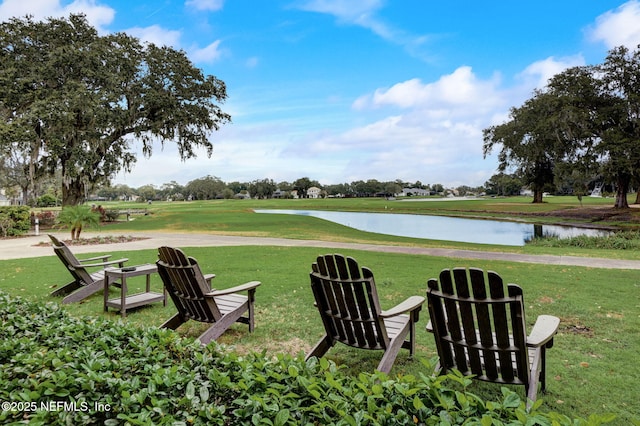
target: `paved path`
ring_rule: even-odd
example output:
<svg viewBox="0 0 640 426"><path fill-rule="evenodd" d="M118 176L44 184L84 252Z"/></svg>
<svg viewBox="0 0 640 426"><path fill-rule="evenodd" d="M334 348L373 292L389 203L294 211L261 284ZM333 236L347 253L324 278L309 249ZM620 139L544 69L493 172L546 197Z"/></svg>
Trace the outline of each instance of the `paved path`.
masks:
<svg viewBox="0 0 640 426"><path fill-rule="evenodd" d="M225 246L245 246L250 245L300 247L315 247L331 249L349 249L369 251L399 253L469 259L500 260L518 262L616 269L640 269L640 261L548 255L528 255L524 254L436 248L428 248L369 244L286 239L282 238L264 238L198 234L162 233L131 233L126 235L145 237L146 239L124 243L109 244L108 246L100 245L73 246L74 253L103 253L157 248L162 245L182 247ZM41 242L49 242L45 233L39 236L32 236L14 239L0 240L0 260L48 256L54 255L50 246L35 246ZM54 233L60 238L67 239L69 233ZM86 232L83 237L91 237L99 234Z"/></svg>

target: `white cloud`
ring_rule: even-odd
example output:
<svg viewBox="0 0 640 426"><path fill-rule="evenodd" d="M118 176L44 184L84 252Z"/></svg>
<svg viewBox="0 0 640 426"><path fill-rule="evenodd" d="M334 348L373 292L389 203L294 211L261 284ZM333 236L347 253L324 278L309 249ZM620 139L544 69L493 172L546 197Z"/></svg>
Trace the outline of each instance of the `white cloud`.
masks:
<svg viewBox="0 0 640 426"><path fill-rule="evenodd" d="M31 15L38 20L42 20L51 17L67 17L72 13L81 13L85 14L89 23L101 32L105 32L104 27L111 23L115 16L115 10L107 5L101 5L94 0L76 0L66 6L62 6L59 0L4 0L0 6L0 19L5 20L14 17L23 17L27 15Z"/></svg>
<svg viewBox="0 0 640 426"><path fill-rule="evenodd" d="M301 4L299 8L303 10L334 15L340 20L346 22L362 22L371 18L372 14L382 6L380 0L361 0L357 1L347 0L310 0Z"/></svg>
<svg viewBox="0 0 640 426"><path fill-rule="evenodd" d="M355 25L368 29L383 39L404 47L411 55L419 57L425 56L419 50L430 37L425 36L418 36L410 35L399 29L393 27L387 24L375 16L378 10L382 8L383 4L381 0L307 0L299 4L298 8L305 11L328 14L336 17L339 23Z"/></svg>
<svg viewBox="0 0 640 426"><path fill-rule="evenodd" d="M358 1L346 0L309 0L300 6L300 9L307 11L327 14L335 16L340 23L357 25L369 29L379 36L385 39L390 40L394 38L394 31L375 17L375 12L383 6L379 0L362 0Z"/></svg>
<svg viewBox="0 0 640 426"><path fill-rule="evenodd" d="M193 8L200 11L215 11L223 9L224 0L188 0L185 4L188 8Z"/></svg>
<svg viewBox="0 0 640 426"><path fill-rule="evenodd" d="M537 61L528 66L525 70L517 75L517 77L524 82L527 87L542 88L547 85L549 79L567 69L572 67L585 65L585 61L581 54L569 57L561 58L557 59L553 57L550 57L543 60Z"/></svg>
<svg viewBox="0 0 640 426"><path fill-rule="evenodd" d="M485 110L498 104L502 104L503 100L498 88L500 82L497 76L489 80L480 80L468 66L462 66L450 74L442 76L439 80L432 83L424 83L419 79L413 79L399 83L387 89L378 89L371 95L366 95L357 99L353 105L353 109L361 109L369 107L376 108L387 106L405 108L418 108L436 111L445 108L458 115L456 111L467 111L471 105L476 112L479 108Z"/></svg>
<svg viewBox="0 0 640 426"><path fill-rule="evenodd" d="M190 51L190 56L193 61L197 63L211 63L221 58L222 54L220 47L221 40L217 40L203 48L197 48Z"/></svg>
<svg viewBox="0 0 640 426"><path fill-rule="evenodd" d="M506 88L498 74L484 80L474 74L471 67L463 66L431 82L424 82L417 78L398 83L388 88L380 88L357 99L352 106L364 121L373 112L387 114L366 124L336 133L310 136L303 145L306 152L320 164L333 164L332 169L314 168L314 177L336 184L334 176L346 176L345 182L374 177L380 181L400 179L411 181L418 179L423 182L450 185L482 185L496 170L494 158L483 158L483 129L503 121L510 107L522 102L522 94L531 90L530 82L520 82L515 88ZM553 69L560 68L572 61L566 60L559 61L548 60L531 65L522 75L536 75L536 82Z"/></svg>
<svg viewBox="0 0 640 426"><path fill-rule="evenodd" d="M609 49L615 47L622 45L634 50L640 43L640 2L636 0L632 0L625 3L616 9L605 13L597 18L594 27L590 29L590 38L595 41L602 41Z"/></svg>
<svg viewBox="0 0 640 426"><path fill-rule="evenodd" d="M167 30L158 25L153 25L148 27L134 27L126 30L126 33L139 39L144 42L152 43L159 46L165 46L177 48L180 46L181 31Z"/></svg>

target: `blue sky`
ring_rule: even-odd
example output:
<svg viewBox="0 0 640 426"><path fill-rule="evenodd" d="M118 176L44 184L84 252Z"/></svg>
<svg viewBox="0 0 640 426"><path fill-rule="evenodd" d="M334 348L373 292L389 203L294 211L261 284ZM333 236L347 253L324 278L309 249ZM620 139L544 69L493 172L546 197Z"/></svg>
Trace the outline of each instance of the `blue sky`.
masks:
<svg viewBox="0 0 640 426"><path fill-rule="evenodd" d="M203 149L198 158L181 162L171 144L157 145L150 160L140 156L132 174L119 174L114 181L134 187L176 181L181 184L206 175L216 176L226 182L265 179L290 182L305 176L326 185L371 179L444 184L448 187L481 185L496 172L496 156L482 157L482 129L507 120L509 108L522 105L536 87L543 87L548 78L570 66L601 63L611 47L625 45L633 49L640 43L640 0L627 1L541 0L534 2L493 1L353 0L81 0L4 0L0 5L0 19L29 14L39 18L83 12L102 34L124 31L142 40L185 50L195 65L225 81L229 97L223 108L232 115L232 123L212 135L214 154L208 159ZM132 140L132 149L139 150L138 144Z"/></svg>

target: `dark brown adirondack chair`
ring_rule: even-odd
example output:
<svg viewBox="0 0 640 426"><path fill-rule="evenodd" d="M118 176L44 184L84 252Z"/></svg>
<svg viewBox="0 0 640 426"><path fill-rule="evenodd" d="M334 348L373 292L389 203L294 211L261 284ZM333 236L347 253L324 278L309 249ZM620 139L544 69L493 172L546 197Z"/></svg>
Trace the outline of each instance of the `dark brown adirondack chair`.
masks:
<svg viewBox="0 0 640 426"><path fill-rule="evenodd" d="M427 330L434 333L441 371L456 369L466 375L472 375L477 379L495 383L525 385L528 409L536 399L538 384L542 385L541 392L545 391L546 349L552 347L554 336L558 329L560 320L556 316L540 315L528 337L526 333L522 288L512 283L505 288L502 278L496 272L488 271L485 277L484 270L473 268L443 269L438 279L429 279L427 293L430 321Z"/></svg>
<svg viewBox="0 0 640 426"><path fill-rule="evenodd" d="M213 324L199 337L200 343L206 344L222 335L230 326L236 322L248 324L250 333L254 331L254 302L256 289L261 283L257 281L250 282L224 290L211 289L210 282L214 275L203 275L195 258L185 256L184 252L179 249L164 246L159 248L159 260L156 262L159 274L178 311L174 316L161 325L161 328L168 328L174 330L189 320L193 320ZM247 291L247 296L237 293Z"/></svg>
<svg viewBox="0 0 640 426"><path fill-rule="evenodd" d="M50 239L55 253L73 277L73 281L57 289L51 293L51 296L64 296L62 303L71 303L80 301L99 291L103 291L104 287L105 269L113 266L122 267L128 259L126 258L108 261L111 255L103 255L89 258L79 259L75 256L64 242L59 240L54 235L48 234ZM95 268L101 268L97 271L93 272L88 271Z"/></svg>
<svg viewBox="0 0 640 426"><path fill-rule="evenodd" d="M408 349L412 357L415 349L415 324L418 320L424 297L412 296L400 304L386 311L381 310L373 274L367 267L360 268L355 259L337 254L331 254L318 257L316 262L312 264L311 285L315 299L326 333L307 355L306 360L313 356L322 357L337 341L356 348L385 351L377 369L382 372L389 373L401 348Z"/></svg>

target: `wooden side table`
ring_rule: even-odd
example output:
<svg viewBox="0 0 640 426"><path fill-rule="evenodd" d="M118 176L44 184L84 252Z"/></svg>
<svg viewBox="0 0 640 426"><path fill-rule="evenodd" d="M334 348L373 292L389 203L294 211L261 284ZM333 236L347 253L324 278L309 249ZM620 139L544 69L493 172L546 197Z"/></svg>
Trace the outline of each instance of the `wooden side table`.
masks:
<svg viewBox="0 0 640 426"><path fill-rule="evenodd" d="M104 290L104 309L106 313L109 307L119 309L122 317L126 317L126 310L132 308L162 301L166 307L166 289L161 293L151 291L150 286L150 275L157 272L157 268L155 264L146 264L128 267L120 268L110 268L105 271ZM146 275L146 292L127 295L127 278ZM114 282L119 279L121 283L121 293L119 298L108 299L108 295L110 282Z"/></svg>

